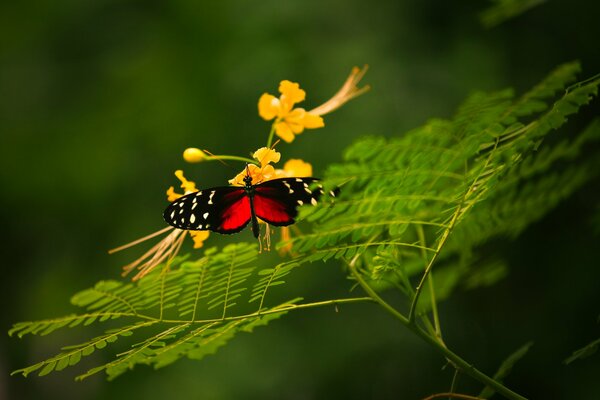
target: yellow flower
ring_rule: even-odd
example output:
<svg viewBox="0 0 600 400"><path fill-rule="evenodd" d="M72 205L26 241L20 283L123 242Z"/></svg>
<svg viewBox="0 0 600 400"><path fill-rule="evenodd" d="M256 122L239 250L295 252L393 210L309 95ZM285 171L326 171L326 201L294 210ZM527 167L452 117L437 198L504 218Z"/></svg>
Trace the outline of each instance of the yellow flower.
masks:
<svg viewBox="0 0 600 400"><path fill-rule="evenodd" d="M258 104L259 115L266 120L270 120L275 119L274 125L275 133L283 140L289 143L293 141L296 135L302 133L304 129L310 129L319 128L324 126L323 120L319 115L309 112L302 108L293 108L295 104L304 101L306 93L296 83L285 80L280 82L279 91L282 95L278 98L265 92L260 98Z"/></svg>
<svg viewBox="0 0 600 400"><path fill-rule="evenodd" d="M275 178L294 177L311 177L313 172L312 171L312 165L300 159L289 159L284 165L283 169L279 169L275 170Z"/></svg>
<svg viewBox="0 0 600 400"><path fill-rule="evenodd" d="M275 133L283 140L289 143L293 141L296 135L302 133L304 129L310 129L324 127L324 120L320 117L337 109L352 99L364 93L370 89L368 85L358 89L358 84L368 69L368 65L361 69L357 67L353 68L350 74L338 92L330 99L320 106L308 111L302 108L293 108L295 104L304 101L306 94L304 90L300 89L298 84L287 80L281 81L279 88L281 94L279 98L267 93L263 94L259 100L258 107L259 115L266 120L275 119L274 124Z"/></svg>
<svg viewBox="0 0 600 400"><path fill-rule="evenodd" d="M177 255L186 236L185 233L189 232L194 242L194 248L199 248L203 246L203 242L209 237L209 231L185 231L168 227L110 251L111 254L128 248L143 242L167 232L172 231L165 237L135 261L123 267L123 276L136 269L138 270L137 274L131 279L135 281L139 279L151 272L154 268L164 262L168 265L173 258ZM183 171L179 170L175 172L176 177L181 181L181 186L185 192L184 194L176 193L173 186L166 191L168 200L172 202L186 194L192 193L197 191L194 181L190 181L184 178Z"/></svg>
<svg viewBox="0 0 600 400"><path fill-rule="evenodd" d="M244 178L249 174L252 178L252 183L255 184L266 181L275 177L275 169L270 163L276 163L280 160L281 154L273 149L266 147L262 147L253 153L253 157L260 165L249 164L239 173L235 177L228 182L232 185L244 186Z"/></svg>
<svg viewBox="0 0 600 400"><path fill-rule="evenodd" d="M209 236L210 232L208 231L188 231L194 243L193 247L197 249L203 247L204 242Z"/></svg>

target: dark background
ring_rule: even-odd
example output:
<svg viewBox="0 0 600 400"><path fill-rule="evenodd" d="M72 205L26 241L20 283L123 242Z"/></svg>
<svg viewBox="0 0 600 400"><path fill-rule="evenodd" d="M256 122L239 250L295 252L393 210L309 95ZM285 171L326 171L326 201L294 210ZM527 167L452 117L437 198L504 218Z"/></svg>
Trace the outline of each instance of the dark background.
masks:
<svg viewBox="0 0 600 400"><path fill-rule="evenodd" d="M67 302L72 294L102 279L119 279L120 267L140 254L141 248L108 257L106 250L164 227L160 214L166 204L164 189L177 183L172 172L180 167L201 186L221 185L238 171L219 164L185 165L180 156L185 147L196 146L218 153L245 155L263 145L270 126L257 116L256 103L262 92L275 93L280 79L296 80L307 92L306 108L316 107L336 91L353 65L371 65L365 80L373 90L326 118L326 129L305 132L293 145L279 145L285 158L300 157L312 163L317 177L330 162L340 161L342 150L363 134L397 136L433 117L450 117L462 100L474 90L495 90L510 86L525 91L559 63L581 59L585 78L600 72L598 6L590 1L549 1L493 29L484 29L477 18L488 2L385 1L369 2L355 0L283 2L110 1L67 0L58 2L3 2L0 8L0 203L3 237L1 330L7 331L13 322L59 316L75 311ZM40 378L8 377L9 372L54 354L61 345L83 341L95 331L80 328L22 340L0 336L0 399L132 399L139 398L276 399L385 398L417 399L449 388L452 373L438 354L373 305L357 305L292 314L250 335L242 334L216 355L199 362L185 360L157 372L142 366L109 384L101 374L77 384L72 377L111 356L98 351L75 368ZM508 354L531 339L536 344L507 379L508 386L534 399L591 399L600 397L600 366L598 354L565 367L563 358L599 336L598 234L590 220L598 210L598 181L592 182L502 249L510 263L510 275L492 288L461 292L439 306L446 340L456 352L490 374ZM290 291L320 300L347 293L350 286L341 268L334 263L305 266L291 277ZM572 120L568 132L574 134L599 110L597 101ZM235 237L210 238L209 245L252 239L248 231ZM472 393L480 387L466 376L459 377L459 390Z"/></svg>

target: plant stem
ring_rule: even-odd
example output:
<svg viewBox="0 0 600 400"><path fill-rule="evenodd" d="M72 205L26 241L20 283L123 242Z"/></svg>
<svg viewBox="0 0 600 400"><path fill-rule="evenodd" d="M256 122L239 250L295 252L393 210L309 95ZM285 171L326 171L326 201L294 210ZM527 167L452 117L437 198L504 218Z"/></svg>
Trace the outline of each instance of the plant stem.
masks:
<svg viewBox="0 0 600 400"><path fill-rule="evenodd" d="M265 147L269 148L271 147L275 131L275 123L273 123L271 127L271 129L268 137L267 146Z"/></svg>
<svg viewBox="0 0 600 400"><path fill-rule="evenodd" d="M452 217L450 223L444 232L439 242L434 254L429 262L417 287L410 308L408 319L411 324L414 320L414 316L419 297L421 292L425 281L429 275L433 265L437 259L449 236L459 216L464 202L464 198L463 198L456 211Z"/></svg>
<svg viewBox="0 0 600 400"><path fill-rule="evenodd" d="M463 195L450 221L442 235L439 241L435 252L426 268L424 273L415 292L415 295L411 304L408 319L412 324L414 320L414 314L423 285L431 270L434 263L437 259L440 253L451 233L458 221L459 217L465 214L475 203L475 201L467 202L468 197L474 192L479 183L482 176L486 174L487 168L493 157L498 145L498 139L497 137L494 147L490 152L484 164ZM480 191L474 196L478 197L486 191Z"/></svg>
<svg viewBox="0 0 600 400"><path fill-rule="evenodd" d="M430 293L430 298L435 329L435 333L439 340L443 342L442 337L441 326L440 324L434 285L433 276L430 272L428 277L428 281ZM422 225L416 225L417 234L421 245L421 255L424 261L424 265L427 265L427 254L425 250L426 246L426 241L424 231Z"/></svg>
<svg viewBox="0 0 600 400"><path fill-rule="evenodd" d="M382 299L367 283L358 272L354 264L356 257L352 262L348 263L350 270L357 281L370 297L374 300L385 310L392 315L422 339L434 347L437 351L441 353L460 370L485 385L494 388L496 392L511 400L526 400L526 398L516 393L492 378L483 373L443 345L437 338L431 336L421 328L412 322L406 317Z"/></svg>

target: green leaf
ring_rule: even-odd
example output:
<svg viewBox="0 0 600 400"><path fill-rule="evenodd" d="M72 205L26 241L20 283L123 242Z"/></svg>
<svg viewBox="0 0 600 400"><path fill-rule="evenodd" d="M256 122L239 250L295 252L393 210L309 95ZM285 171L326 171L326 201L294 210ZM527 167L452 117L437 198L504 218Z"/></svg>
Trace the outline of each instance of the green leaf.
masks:
<svg viewBox="0 0 600 400"><path fill-rule="evenodd" d="M563 361L568 365L577 360L581 359L586 358L596 353L600 344L600 337L587 345L573 352L573 354Z"/></svg>
<svg viewBox="0 0 600 400"><path fill-rule="evenodd" d="M502 382L506 376L510 373L515 364L526 355L530 348L533 344L533 342L529 342L522 346L513 353L503 361L498 370L493 377L497 382ZM495 390L488 386L482 390L478 397L485 398L489 398L493 396L495 392Z"/></svg>

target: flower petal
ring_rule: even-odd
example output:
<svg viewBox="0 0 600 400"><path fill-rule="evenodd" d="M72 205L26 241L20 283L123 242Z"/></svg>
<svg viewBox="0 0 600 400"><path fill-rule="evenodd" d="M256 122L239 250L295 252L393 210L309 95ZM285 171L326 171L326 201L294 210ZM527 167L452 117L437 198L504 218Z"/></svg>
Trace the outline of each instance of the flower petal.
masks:
<svg viewBox="0 0 600 400"><path fill-rule="evenodd" d="M296 103L304 101L306 94L304 90L300 89L299 84L292 82L288 80L284 80L280 82L279 90L282 95L289 101L295 104Z"/></svg>
<svg viewBox="0 0 600 400"><path fill-rule="evenodd" d="M275 163L279 162L280 158L281 158L281 154L273 149L266 147L262 147L253 154L253 158L257 160L263 167L271 162Z"/></svg>
<svg viewBox="0 0 600 400"><path fill-rule="evenodd" d="M306 112L303 108L296 108L289 113L284 119L287 124L293 133L297 134L301 133L304 129L304 120Z"/></svg>
<svg viewBox="0 0 600 400"><path fill-rule="evenodd" d="M312 165L300 159L289 159L284 165L284 170L287 176L304 177L308 177L312 176L313 171L312 170Z"/></svg>
<svg viewBox="0 0 600 400"><path fill-rule="evenodd" d="M280 82L279 90L281 94L280 99L281 103L281 107L279 111L278 117L283 118L287 116L287 114L291 112L295 104L304 100L306 95L304 90L300 89L299 84L285 80Z"/></svg>
<svg viewBox="0 0 600 400"><path fill-rule="evenodd" d="M181 187L185 190L185 194L191 193L193 192L197 192L198 190L196 187L194 182L188 180L184 177L183 172L182 170L176 170L175 173L176 177L182 182Z"/></svg>
<svg viewBox="0 0 600 400"><path fill-rule="evenodd" d="M172 202L183 196L184 195L175 192L173 186L171 186L166 192L167 196L167 200L170 202Z"/></svg>
<svg viewBox="0 0 600 400"><path fill-rule="evenodd" d="M279 99L270 94L264 93L260 98L258 104L258 109L260 117L266 120L270 120L276 117L279 113L281 107Z"/></svg>
<svg viewBox="0 0 600 400"><path fill-rule="evenodd" d="M305 128L311 129L324 127L324 123L323 118L318 115L310 113L311 112L306 112L303 119L302 123Z"/></svg>
<svg viewBox="0 0 600 400"><path fill-rule="evenodd" d="M275 124L275 131L277 135L278 136L283 140L288 143L292 142L293 141L295 136L290 127L285 121L282 121Z"/></svg>
<svg viewBox="0 0 600 400"><path fill-rule="evenodd" d="M269 165L265 165L263 168L253 164L250 164L245 168L232 179L228 181L232 185L241 186L245 185L244 178L249 174L252 178L252 184L256 184L273 178L275 175L275 171L273 166Z"/></svg>
<svg viewBox="0 0 600 400"><path fill-rule="evenodd" d="M209 235L209 231L189 231L191 237L192 237L194 244L193 248L199 248L203 247L204 243L203 242L208 239Z"/></svg>

